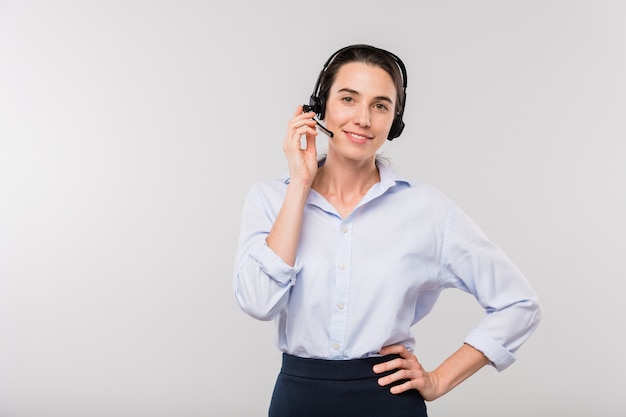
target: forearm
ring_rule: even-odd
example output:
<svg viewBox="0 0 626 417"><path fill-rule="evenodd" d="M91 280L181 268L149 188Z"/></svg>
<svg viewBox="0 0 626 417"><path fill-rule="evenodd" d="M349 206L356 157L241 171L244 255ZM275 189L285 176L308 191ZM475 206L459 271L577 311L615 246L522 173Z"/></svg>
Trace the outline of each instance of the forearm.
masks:
<svg viewBox="0 0 626 417"><path fill-rule="evenodd" d="M291 183L288 187L284 202L270 231L266 239L267 245L290 266L295 265L296 254L301 232L303 213L310 188L301 186Z"/></svg>
<svg viewBox="0 0 626 417"><path fill-rule="evenodd" d="M433 372L437 379L436 397L440 397L447 393L489 363L489 359L484 354L468 344L463 344L460 348L437 367Z"/></svg>

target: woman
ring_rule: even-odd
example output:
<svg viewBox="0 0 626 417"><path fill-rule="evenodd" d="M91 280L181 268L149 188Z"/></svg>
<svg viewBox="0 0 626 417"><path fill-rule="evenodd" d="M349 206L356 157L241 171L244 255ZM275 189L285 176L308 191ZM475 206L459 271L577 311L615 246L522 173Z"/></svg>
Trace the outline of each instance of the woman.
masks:
<svg viewBox="0 0 626 417"><path fill-rule="evenodd" d="M298 106L289 124L283 147L288 163L289 177L255 184L246 198L235 265L234 290L240 308L255 319L276 321L278 349L283 352L283 363L271 401L269 416L427 416L425 403L445 394L488 363L501 371L515 360L514 353L537 327L542 312L535 292L517 268L452 201L428 185L410 182L376 156L384 143L402 133L406 88L406 70L401 60L390 52L367 45L352 45L335 52L324 65L308 106ZM433 371L426 371L413 353L416 344L409 328L430 312L442 289L458 288L472 294L488 314L464 340L460 347ZM315 116L324 121L329 135L327 156L318 159L315 143L318 123Z"/></svg>

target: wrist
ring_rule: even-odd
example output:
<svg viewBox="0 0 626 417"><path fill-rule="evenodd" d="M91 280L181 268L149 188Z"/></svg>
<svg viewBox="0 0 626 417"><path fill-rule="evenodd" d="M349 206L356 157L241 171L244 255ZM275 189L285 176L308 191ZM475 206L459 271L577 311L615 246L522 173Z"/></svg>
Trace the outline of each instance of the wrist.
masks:
<svg viewBox="0 0 626 417"><path fill-rule="evenodd" d="M297 200L306 201L309 193L312 187L312 183L304 181L294 180L292 179L287 186L286 199L293 199Z"/></svg>

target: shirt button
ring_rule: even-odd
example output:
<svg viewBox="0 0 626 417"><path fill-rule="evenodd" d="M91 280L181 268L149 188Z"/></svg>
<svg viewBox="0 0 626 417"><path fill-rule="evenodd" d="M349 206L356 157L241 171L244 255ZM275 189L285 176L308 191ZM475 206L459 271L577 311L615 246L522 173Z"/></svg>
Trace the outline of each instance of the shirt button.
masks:
<svg viewBox="0 0 626 417"><path fill-rule="evenodd" d="M335 350L339 350L340 347L338 343L334 343L333 345L333 349Z"/></svg>
<svg viewBox="0 0 626 417"><path fill-rule="evenodd" d="M348 231L348 227L346 226L342 226L341 230L343 233L347 233Z"/></svg>
<svg viewBox="0 0 626 417"><path fill-rule="evenodd" d="M342 270L347 268L347 265L345 263L341 263L339 266Z"/></svg>
<svg viewBox="0 0 626 417"><path fill-rule="evenodd" d="M339 303L338 302L337 307L339 310L343 310L345 306L344 303Z"/></svg>

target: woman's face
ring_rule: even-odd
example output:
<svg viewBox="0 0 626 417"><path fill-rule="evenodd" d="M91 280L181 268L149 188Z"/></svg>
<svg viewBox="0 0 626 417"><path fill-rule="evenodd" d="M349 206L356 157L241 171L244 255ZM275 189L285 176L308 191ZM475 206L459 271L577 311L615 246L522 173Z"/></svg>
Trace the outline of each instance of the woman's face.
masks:
<svg viewBox="0 0 626 417"><path fill-rule="evenodd" d="M365 64L360 62L353 62L343 65L338 71L334 82L330 89L326 104L325 120L327 128L334 132L334 137L329 140L329 152L338 152L347 158L361 160L375 158L377 150L385 143L395 115L396 97L396 88L391 76L382 68Z"/></svg>

